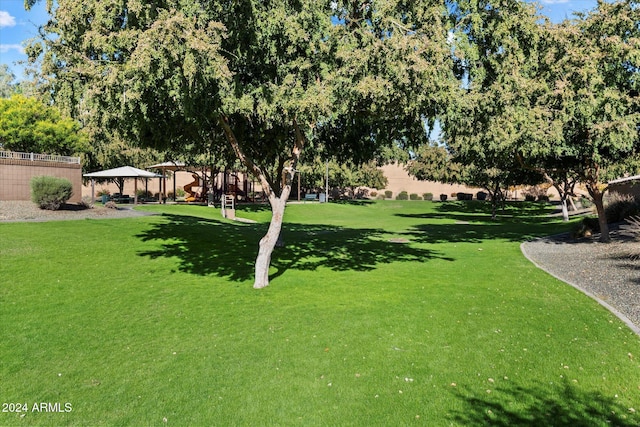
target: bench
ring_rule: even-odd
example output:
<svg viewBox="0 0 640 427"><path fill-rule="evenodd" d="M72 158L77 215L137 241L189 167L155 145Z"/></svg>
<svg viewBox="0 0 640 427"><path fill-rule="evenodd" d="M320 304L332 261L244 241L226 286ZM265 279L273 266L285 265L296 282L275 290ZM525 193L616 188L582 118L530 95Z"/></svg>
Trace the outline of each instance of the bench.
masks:
<svg viewBox="0 0 640 427"><path fill-rule="evenodd" d="M135 200L127 194L124 194L116 193L110 197L110 200L120 204L124 203L129 204L127 203L131 203Z"/></svg>
<svg viewBox="0 0 640 427"><path fill-rule="evenodd" d="M305 194L305 201L313 201L317 200L317 196L316 194L308 193L310 194Z"/></svg>

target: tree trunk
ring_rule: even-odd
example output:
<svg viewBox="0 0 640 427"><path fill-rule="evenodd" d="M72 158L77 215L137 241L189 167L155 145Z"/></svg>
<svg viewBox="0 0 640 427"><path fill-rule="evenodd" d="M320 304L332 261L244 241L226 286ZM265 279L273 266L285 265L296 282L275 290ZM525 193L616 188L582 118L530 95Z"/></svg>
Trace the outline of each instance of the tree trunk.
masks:
<svg viewBox="0 0 640 427"><path fill-rule="evenodd" d="M608 223L606 217L603 200L604 192L600 190L597 186L593 185L587 185L587 188L591 196L596 207L600 229L600 236L599 241L603 243L609 243L611 239L610 239Z"/></svg>
<svg viewBox="0 0 640 427"><path fill-rule="evenodd" d="M255 264L255 279L253 287L256 289L261 289L269 285L269 269L271 261L271 257L280 235L281 231L286 203L290 192L290 184L284 188L281 196L270 200L272 212L272 218L267 233L262 238L259 243L259 249Z"/></svg>
<svg viewBox="0 0 640 427"><path fill-rule="evenodd" d="M238 158L260 182L263 189L267 194L272 211L272 218L267 232L260 241L258 253L255 264L255 279L253 287L257 289L261 289L269 285L269 269L272 255L280 236L286 203L291 191L291 184L296 172L296 167L306 138L294 118L293 127L295 131L295 140L290 155L287 160L283 160L277 169L288 175L284 177L280 194L277 195L273 185L271 185L264 171L251 159L246 156L229 123L228 117L222 115L219 121L225 133L226 138L234 150ZM285 161L289 165L283 168Z"/></svg>
<svg viewBox="0 0 640 427"><path fill-rule="evenodd" d="M566 184L562 187L546 174L545 175L545 179L547 179L557 191L560 197L563 221L568 223L569 218L567 198L569 197L569 192L566 187Z"/></svg>
<svg viewBox="0 0 640 427"><path fill-rule="evenodd" d="M567 199L566 195L561 195L561 204L563 221L568 223L569 219L569 215L568 210Z"/></svg>

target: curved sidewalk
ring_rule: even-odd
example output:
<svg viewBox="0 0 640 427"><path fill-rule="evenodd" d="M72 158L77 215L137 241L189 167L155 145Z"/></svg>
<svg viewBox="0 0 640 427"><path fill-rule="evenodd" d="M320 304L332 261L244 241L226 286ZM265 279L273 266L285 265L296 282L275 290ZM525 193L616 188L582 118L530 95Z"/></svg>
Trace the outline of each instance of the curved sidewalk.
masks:
<svg viewBox="0 0 640 427"><path fill-rule="evenodd" d="M630 257L631 254L640 255L640 243L630 241L616 231L611 231L612 243L605 244L592 240L574 240L567 234L536 239L521 244L521 252L535 265L560 280L564 281L597 301L628 325L636 334L640 335L640 260L635 260Z"/></svg>

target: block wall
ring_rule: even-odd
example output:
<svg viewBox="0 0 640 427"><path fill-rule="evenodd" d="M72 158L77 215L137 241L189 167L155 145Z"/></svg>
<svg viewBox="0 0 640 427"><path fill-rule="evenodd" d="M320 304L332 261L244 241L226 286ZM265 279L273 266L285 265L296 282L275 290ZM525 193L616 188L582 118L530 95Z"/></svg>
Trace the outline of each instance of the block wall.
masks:
<svg viewBox="0 0 640 427"><path fill-rule="evenodd" d="M31 196L30 179L36 176L51 176L68 179L72 183L73 189L73 194L69 202L74 203L80 202L82 197L82 166L79 164L71 164L24 160L10 159L0 159L0 200L31 200Z"/></svg>

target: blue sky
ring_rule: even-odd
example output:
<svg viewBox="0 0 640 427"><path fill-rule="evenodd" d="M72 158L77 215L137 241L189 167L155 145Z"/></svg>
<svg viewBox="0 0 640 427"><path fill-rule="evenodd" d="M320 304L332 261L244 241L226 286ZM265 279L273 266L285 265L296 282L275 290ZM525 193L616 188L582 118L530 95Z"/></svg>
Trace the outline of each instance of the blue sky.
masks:
<svg viewBox="0 0 640 427"><path fill-rule="evenodd" d="M44 5L46 0L42 0L28 13L24 8L24 0L0 0L0 64L7 64L18 80L23 78L23 67L16 63L27 59L23 51L23 46L24 41L36 36L38 26L46 22L47 14ZM590 10L595 7L597 0L539 0L543 14L550 17L552 21L559 22L572 16L573 12Z"/></svg>

